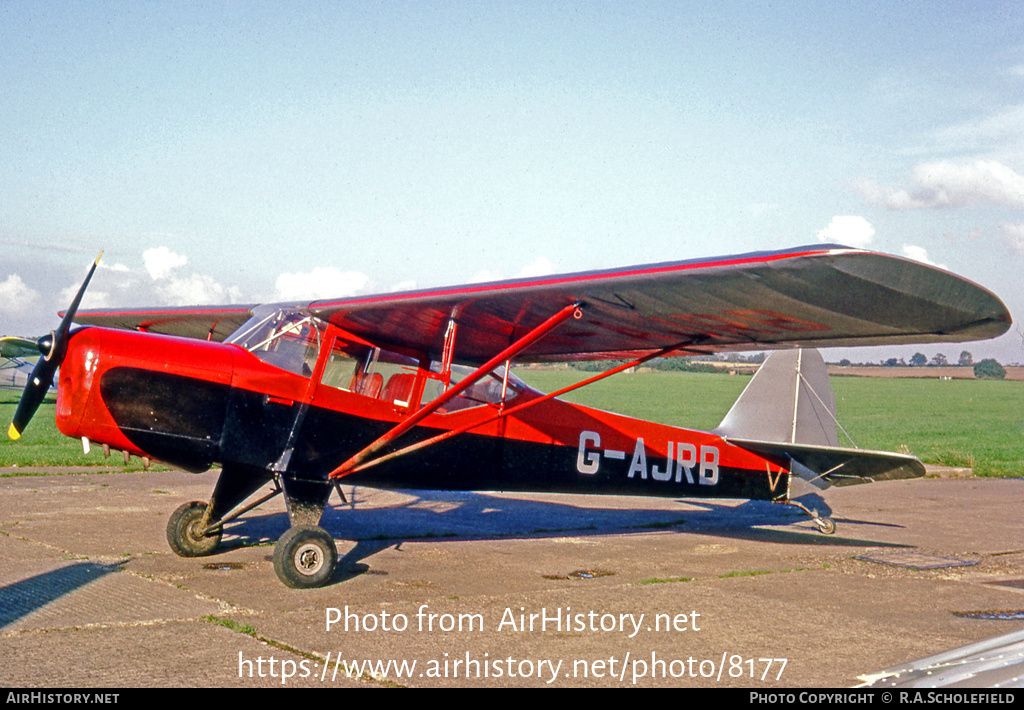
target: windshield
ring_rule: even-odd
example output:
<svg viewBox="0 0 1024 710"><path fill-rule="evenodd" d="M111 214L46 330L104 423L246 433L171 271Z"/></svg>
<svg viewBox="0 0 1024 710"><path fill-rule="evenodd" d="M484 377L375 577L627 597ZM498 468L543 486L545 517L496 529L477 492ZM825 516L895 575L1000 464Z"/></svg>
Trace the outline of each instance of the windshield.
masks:
<svg viewBox="0 0 1024 710"><path fill-rule="evenodd" d="M322 339L323 326L317 319L298 311L276 309L269 312L259 311L224 342L237 344L268 363L293 373L308 377L312 375Z"/></svg>

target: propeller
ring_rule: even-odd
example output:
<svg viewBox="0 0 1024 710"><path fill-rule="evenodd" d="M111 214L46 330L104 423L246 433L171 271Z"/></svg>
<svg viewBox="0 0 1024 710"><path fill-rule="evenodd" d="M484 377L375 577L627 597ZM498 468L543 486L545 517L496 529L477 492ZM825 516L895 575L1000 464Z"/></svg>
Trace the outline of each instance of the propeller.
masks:
<svg viewBox="0 0 1024 710"><path fill-rule="evenodd" d="M102 256L102 251L94 262L70 306L64 315L58 328L37 341L37 346L42 356L37 363L21 397L11 425L7 433L11 439L18 439L35 413L53 382L54 375L67 353L70 326L75 316L84 294Z"/></svg>

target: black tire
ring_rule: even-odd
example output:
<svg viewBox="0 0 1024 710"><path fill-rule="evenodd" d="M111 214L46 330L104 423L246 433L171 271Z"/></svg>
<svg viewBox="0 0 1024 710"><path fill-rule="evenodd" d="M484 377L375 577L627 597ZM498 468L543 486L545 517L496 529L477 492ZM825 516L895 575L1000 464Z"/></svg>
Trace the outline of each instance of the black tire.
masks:
<svg viewBox="0 0 1024 710"><path fill-rule="evenodd" d="M167 539L170 547L176 554L182 557L197 557L206 556L215 552L221 541L222 535L221 531L205 535L199 534L208 504L198 501L194 501L182 505L173 512L168 521L167 528Z"/></svg>
<svg viewBox="0 0 1024 710"><path fill-rule="evenodd" d="M279 540L275 547L273 558L275 571L279 579L288 587L297 589L314 588L322 586L329 582L334 574L338 557L334 540L325 530L316 526L303 525L290 528Z"/></svg>

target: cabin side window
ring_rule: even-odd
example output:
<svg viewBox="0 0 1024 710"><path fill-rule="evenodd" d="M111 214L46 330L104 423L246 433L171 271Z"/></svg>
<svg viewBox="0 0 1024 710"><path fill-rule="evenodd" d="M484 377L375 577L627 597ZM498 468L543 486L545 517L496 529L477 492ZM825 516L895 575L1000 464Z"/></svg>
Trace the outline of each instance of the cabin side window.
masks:
<svg viewBox="0 0 1024 710"><path fill-rule="evenodd" d="M351 345L338 337L326 362L321 382L325 385L389 403L404 408L417 405L419 401L414 401L418 376L418 363L413 359L388 351L363 345Z"/></svg>
<svg viewBox="0 0 1024 710"><path fill-rule="evenodd" d="M366 359L366 352L370 349L351 346L339 339L335 341L333 348L327 358L321 381L321 383L333 388L365 394L362 390L369 383L361 376L362 364Z"/></svg>

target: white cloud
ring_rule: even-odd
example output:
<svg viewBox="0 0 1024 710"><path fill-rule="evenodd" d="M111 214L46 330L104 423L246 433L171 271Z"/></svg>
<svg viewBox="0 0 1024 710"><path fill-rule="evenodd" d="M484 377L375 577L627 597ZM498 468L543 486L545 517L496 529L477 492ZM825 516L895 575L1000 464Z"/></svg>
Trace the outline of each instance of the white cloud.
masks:
<svg viewBox="0 0 1024 710"><path fill-rule="evenodd" d="M1004 241L1009 248L1020 255L1024 255L1024 223L1018 224L1004 223L1001 227Z"/></svg>
<svg viewBox="0 0 1024 710"><path fill-rule="evenodd" d="M370 278L360 272L350 271L343 272L333 267L317 267L307 273L284 273L278 276L275 283L277 298L284 301L301 300L309 300L344 297L354 295L367 286Z"/></svg>
<svg viewBox="0 0 1024 710"><path fill-rule="evenodd" d="M865 218L858 216L834 216L827 227L817 232L817 237L821 242L834 243L856 248L867 248L876 231Z"/></svg>
<svg viewBox="0 0 1024 710"><path fill-rule="evenodd" d="M499 274L488 269L486 269L477 273L470 279L468 283L482 283L502 280Z"/></svg>
<svg viewBox="0 0 1024 710"><path fill-rule="evenodd" d="M31 308L39 298L39 293L27 286L18 274L13 274L0 283L0 313L7 315L20 315L25 311Z"/></svg>
<svg viewBox="0 0 1024 710"><path fill-rule="evenodd" d="M417 286L417 282L414 280L407 280L394 284L389 290L392 292L403 292L415 290Z"/></svg>
<svg viewBox="0 0 1024 710"><path fill-rule="evenodd" d="M143 259L145 269L153 281L152 287L159 305L179 306L204 305L224 303L236 303L243 300L240 288L225 286L212 277L204 274L190 274L182 276L175 273L189 262L185 255L178 254L163 246L144 250Z"/></svg>
<svg viewBox="0 0 1024 710"><path fill-rule="evenodd" d="M926 206L923 204L918 204L914 197L904 189L890 189L884 188L873 181L865 178L855 182L855 190L870 204L896 210L907 209Z"/></svg>
<svg viewBox="0 0 1024 710"><path fill-rule="evenodd" d="M897 210L965 206L984 203L1001 205L1018 208L1024 207L1024 177L999 162L979 160L969 164L957 164L946 161L921 164L914 168L912 177L917 187L913 190L884 188L869 180L860 180L855 187L869 203Z"/></svg>
<svg viewBox="0 0 1024 710"><path fill-rule="evenodd" d="M157 292L166 305L176 306L201 305L235 302L239 301L239 293L237 289L227 288L218 283L210 276L195 274L184 278L172 278L163 280L157 288Z"/></svg>
<svg viewBox="0 0 1024 710"><path fill-rule="evenodd" d="M531 263L526 266L517 274L517 278L535 277L548 275L554 272L551 262L546 257L540 256Z"/></svg>
<svg viewBox="0 0 1024 710"><path fill-rule="evenodd" d="M108 308L114 305L109 292L101 290L91 285L86 291L80 305L80 309ZM70 305L75 297L81 285L82 284L72 284L58 292L57 302L56 307L61 310L67 309Z"/></svg>
<svg viewBox="0 0 1024 710"><path fill-rule="evenodd" d="M549 275L553 273L553 267L549 259L543 256L539 256L534 261L521 268L519 272L511 278L531 278ZM487 268L474 275L469 281L469 283L479 283L506 280L504 279L510 278Z"/></svg>
<svg viewBox="0 0 1024 710"><path fill-rule="evenodd" d="M152 279L157 280L169 277L172 271L183 266L187 263L187 258L170 251L166 246L147 249L143 254L143 259L145 267Z"/></svg>
<svg viewBox="0 0 1024 710"><path fill-rule="evenodd" d="M902 247L902 252L904 256L910 259L946 270L949 270L945 265L939 264L933 261L928 257L927 250L922 247L914 245L904 244Z"/></svg>

